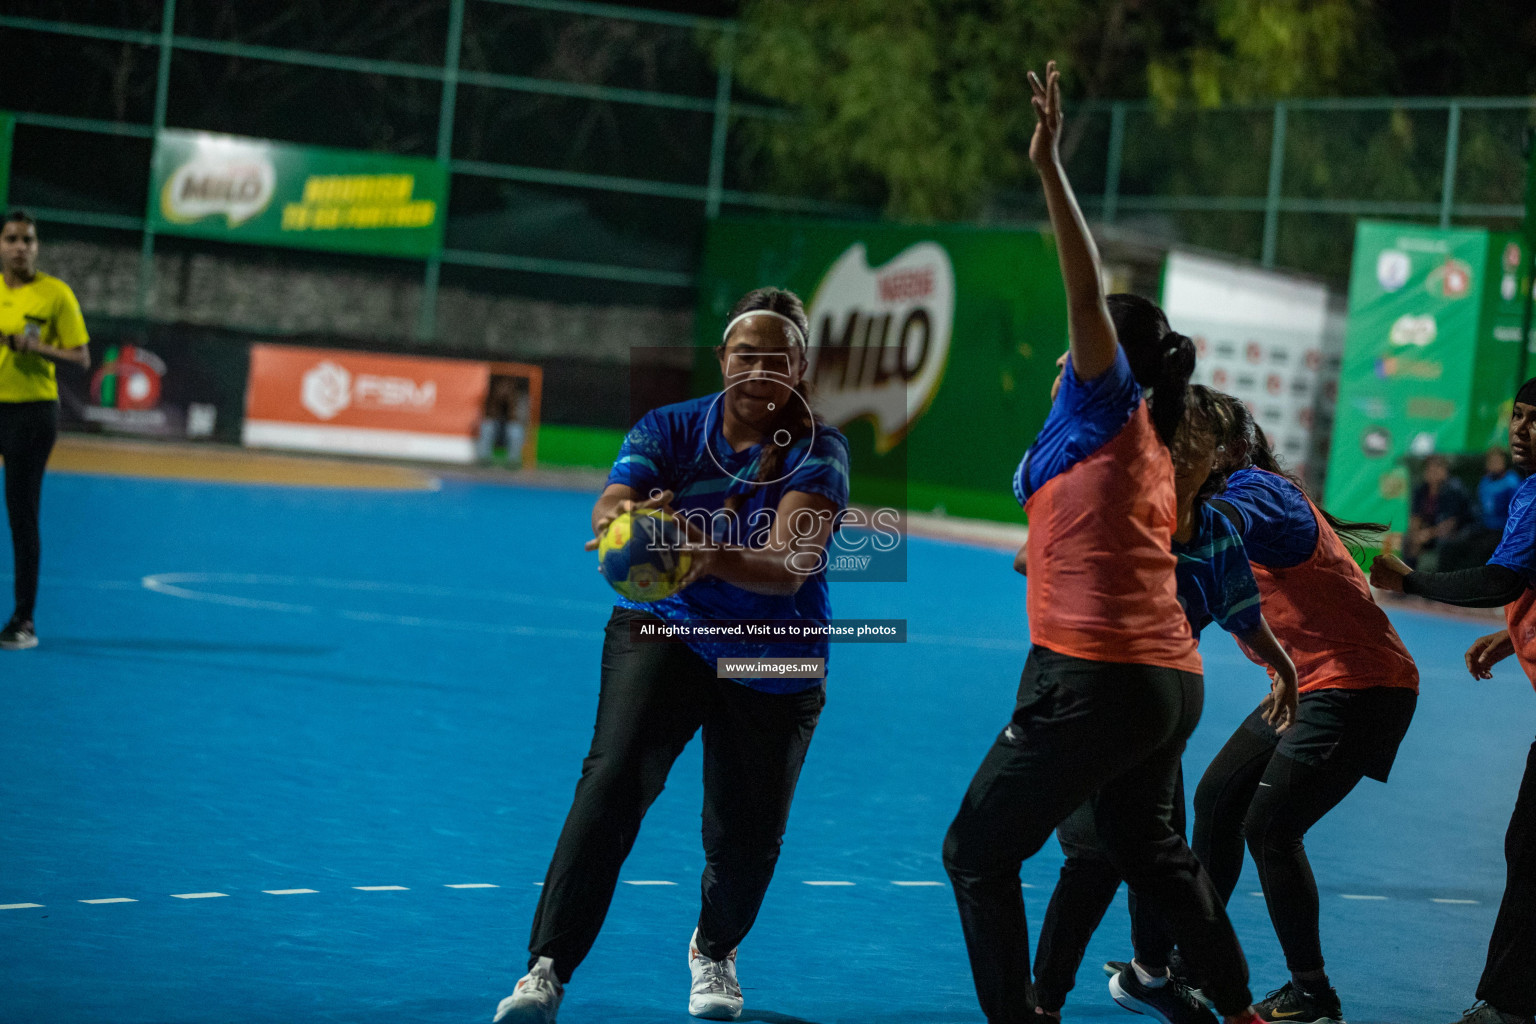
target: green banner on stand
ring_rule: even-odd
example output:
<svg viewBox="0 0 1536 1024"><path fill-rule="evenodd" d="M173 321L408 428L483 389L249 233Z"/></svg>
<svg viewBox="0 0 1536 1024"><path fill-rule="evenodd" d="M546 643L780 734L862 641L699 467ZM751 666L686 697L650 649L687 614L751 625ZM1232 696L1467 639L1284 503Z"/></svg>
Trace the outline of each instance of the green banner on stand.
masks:
<svg viewBox="0 0 1536 1024"><path fill-rule="evenodd" d="M700 394L722 386L713 353L732 303L752 288L768 285L790 288L805 300L810 316L812 405L851 439L855 501L890 503L904 486L908 507L1007 520L1023 518L1010 490L1013 471L1045 418L1056 359L1066 347L1065 303L1053 241L1042 233L945 227L724 218L710 224L701 271L695 337L702 351L696 382Z"/></svg>
<svg viewBox="0 0 1536 1024"><path fill-rule="evenodd" d="M448 172L433 160L336 149L296 146L240 137L183 131L164 131L157 138L152 169L154 187L147 217L154 231L255 244L289 246L394 256L423 257L441 248Z"/></svg>
<svg viewBox="0 0 1536 1024"><path fill-rule="evenodd" d="M1519 271L1524 256L1516 236L1475 229L1443 229L1407 224L1360 222L1357 230L1349 294L1349 310L1329 465L1326 504L1345 519L1384 522L1399 530L1406 526L1408 511L1408 457L1481 450L1500 441L1507 419L1518 355Z"/></svg>

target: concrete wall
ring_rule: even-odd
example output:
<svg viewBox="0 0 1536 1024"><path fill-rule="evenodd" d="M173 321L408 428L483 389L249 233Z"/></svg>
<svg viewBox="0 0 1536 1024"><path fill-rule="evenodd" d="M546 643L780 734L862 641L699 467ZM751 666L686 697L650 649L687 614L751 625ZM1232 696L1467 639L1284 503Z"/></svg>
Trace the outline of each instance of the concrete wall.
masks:
<svg viewBox="0 0 1536 1024"><path fill-rule="evenodd" d="M152 318L269 333L333 335L414 346L421 287L420 273L408 276L311 266L204 253L157 252ZM631 347L661 349L692 344L693 310L562 303L443 287L437 297L437 342L446 347L510 359L536 360L553 356L627 364ZM43 243L39 266L72 286L86 312L131 318L137 314L139 250L77 239Z"/></svg>

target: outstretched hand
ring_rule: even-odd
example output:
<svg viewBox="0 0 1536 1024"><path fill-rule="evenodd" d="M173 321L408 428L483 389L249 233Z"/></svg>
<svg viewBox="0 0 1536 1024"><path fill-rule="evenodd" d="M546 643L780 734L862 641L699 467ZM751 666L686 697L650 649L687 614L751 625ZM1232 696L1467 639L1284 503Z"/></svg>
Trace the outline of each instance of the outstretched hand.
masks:
<svg viewBox="0 0 1536 1024"><path fill-rule="evenodd" d="M621 500L606 514L594 522L594 537L585 543L584 550L593 551L597 549L601 538L613 520L623 513L646 509L666 509L671 512L669 506L674 497L673 491L666 490L651 498L639 501L628 499Z"/></svg>
<svg viewBox="0 0 1536 1024"><path fill-rule="evenodd" d="M1046 79L1043 84L1034 71L1028 71L1028 77L1033 94L1031 101L1037 117L1037 123L1030 143L1029 154L1030 160L1039 168L1058 161L1062 120L1060 90L1060 75L1054 60L1047 62Z"/></svg>

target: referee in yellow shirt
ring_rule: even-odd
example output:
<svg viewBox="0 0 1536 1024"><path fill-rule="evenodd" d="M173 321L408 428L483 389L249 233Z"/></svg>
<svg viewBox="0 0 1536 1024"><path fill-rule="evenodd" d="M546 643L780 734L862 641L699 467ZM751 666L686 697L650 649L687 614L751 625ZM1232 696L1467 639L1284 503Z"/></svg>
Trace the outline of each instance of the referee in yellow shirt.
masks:
<svg viewBox="0 0 1536 1024"><path fill-rule="evenodd" d="M0 650L20 650L38 646L33 620L40 561L39 509L44 471L57 435L59 404L54 362L67 362L89 369L88 336L77 299L67 283L37 270L38 240L35 219L21 210L9 212L0 228L0 269L4 272L0 293L0 429L0 457L4 464L5 497L14 551L15 612L0 632Z"/></svg>

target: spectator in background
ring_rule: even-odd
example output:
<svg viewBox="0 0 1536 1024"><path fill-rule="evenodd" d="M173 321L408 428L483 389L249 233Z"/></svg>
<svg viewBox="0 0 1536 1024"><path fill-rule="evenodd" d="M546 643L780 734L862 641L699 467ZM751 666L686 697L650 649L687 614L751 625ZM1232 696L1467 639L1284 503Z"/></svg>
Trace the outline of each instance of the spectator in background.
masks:
<svg viewBox="0 0 1536 1024"><path fill-rule="evenodd" d="M1413 492L1410 508L1409 528L1404 539L1403 559L1408 564L1422 571L1438 571L1441 544L1453 537L1474 520L1471 502L1464 486L1451 476L1449 460L1443 455L1433 454L1425 459L1422 472L1422 481Z"/></svg>
<svg viewBox="0 0 1536 1024"><path fill-rule="evenodd" d="M1495 446L1487 451L1485 458L1485 473L1478 483L1476 490L1478 517L1453 537L1443 542L1439 563L1439 571L1455 571L1485 564L1492 556L1502 537L1512 498L1523 482L1524 476L1512 467L1509 454L1504 448Z"/></svg>

